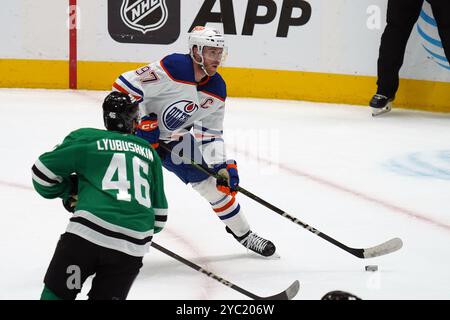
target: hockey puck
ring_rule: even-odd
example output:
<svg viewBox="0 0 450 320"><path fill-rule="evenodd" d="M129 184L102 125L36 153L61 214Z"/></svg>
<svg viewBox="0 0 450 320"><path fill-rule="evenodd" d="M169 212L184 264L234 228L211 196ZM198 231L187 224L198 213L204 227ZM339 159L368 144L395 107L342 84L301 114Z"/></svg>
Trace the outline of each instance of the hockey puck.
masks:
<svg viewBox="0 0 450 320"><path fill-rule="evenodd" d="M365 265L365 270L367 271L371 271L375 272L373 271L378 271L378 266L376 265L367 265L366 267Z"/></svg>

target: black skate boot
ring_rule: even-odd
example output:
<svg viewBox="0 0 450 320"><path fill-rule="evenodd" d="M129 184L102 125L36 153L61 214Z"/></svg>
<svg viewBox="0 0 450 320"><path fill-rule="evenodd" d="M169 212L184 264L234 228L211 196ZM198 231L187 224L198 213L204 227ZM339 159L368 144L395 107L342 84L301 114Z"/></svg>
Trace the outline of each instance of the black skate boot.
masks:
<svg viewBox="0 0 450 320"><path fill-rule="evenodd" d="M275 255L276 248L274 244L270 241L263 238L259 236L255 233L250 230L247 233L240 237L237 237L227 226L226 229L227 232L233 235L236 240L249 250L250 250L265 257L270 257Z"/></svg>
<svg viewBox="0 0 450 320"><path fill-rule="evenodd" d="M392 106L391 102L395 99L393 98L389 98L386 96L379 94L375 94L372 98L369 104L372 109L372 116L377 116L388 112L392 110Z"/></svg>

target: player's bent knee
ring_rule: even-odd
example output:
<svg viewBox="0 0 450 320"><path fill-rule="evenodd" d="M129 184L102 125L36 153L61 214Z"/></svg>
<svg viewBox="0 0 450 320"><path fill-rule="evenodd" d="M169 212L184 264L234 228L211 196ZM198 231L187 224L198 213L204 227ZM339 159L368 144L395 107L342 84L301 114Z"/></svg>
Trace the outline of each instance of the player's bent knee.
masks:
<svg viewBox="0 0 450 320"><path fill-rule="evenodd" d="M225 196L225 194L217 190L216 185L216 179L213 177L208 177L208 178L200 182L191 184L194 190L195 190L209 202L214 202L219 200Z"/></svg>

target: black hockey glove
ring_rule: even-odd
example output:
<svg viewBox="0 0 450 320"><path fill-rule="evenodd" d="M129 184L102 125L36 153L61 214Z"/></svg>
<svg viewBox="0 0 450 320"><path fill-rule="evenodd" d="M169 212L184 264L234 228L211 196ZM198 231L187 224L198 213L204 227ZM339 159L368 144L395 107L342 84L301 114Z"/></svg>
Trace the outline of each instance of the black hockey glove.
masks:
<svg viewBox="0 0 450 320"><path fill-rule="evenodd" d="M69 178L70 188L70 192L69 196L65 201L63 198L63 205L65 209L69 212L73 213L75 210L76 205L78 200L78 177L76 174L72 174Z"/></svg>

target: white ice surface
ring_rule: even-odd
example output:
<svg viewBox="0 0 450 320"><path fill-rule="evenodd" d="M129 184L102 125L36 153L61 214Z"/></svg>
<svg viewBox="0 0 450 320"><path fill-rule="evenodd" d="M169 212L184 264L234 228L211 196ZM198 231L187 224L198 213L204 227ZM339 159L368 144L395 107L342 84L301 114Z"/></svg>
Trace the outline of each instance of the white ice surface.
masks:
<svg viewBox="0 0 450 320"><path fill-rule="evenodd" d="M384 117L372 118L367 107L286 101L228 98L225 128L229 156L237 160L243 187L305 222L349 246L358 248L372 246L394 237L402 237L405 246L398 252L385 256L366 260L358 259L242 195L237 196L253 230L276 243L281 259L268 260L249 253L225 232L223 223L214 216L206 202L169 172L165 172L166 191L170 208L167 229L153 238L156 242L199 264L220 276L258 295L265 296L280 292L297 278L302 285L296 299L318 299L331 289L349 291L365 299L450 299L450 115L395 109ZM63 208L59 200L45 200L32 190L30 169L37 157L57 144L72 130L82 127L102 128L101 105L105 92L86 91L0 89L0 216L0 299L38 299L42 288L42 280L59 236L64 230L70 216ZM144 259L144 265L129 295L129 299L247 299L246 297L155 250L151 251ZM377 264L379 272L366 272L363 266ZM79 298L84 299L89 288L88 282Z"/></svg>

